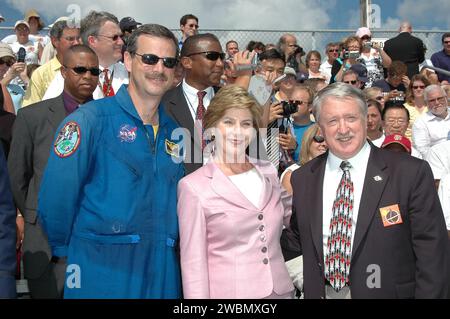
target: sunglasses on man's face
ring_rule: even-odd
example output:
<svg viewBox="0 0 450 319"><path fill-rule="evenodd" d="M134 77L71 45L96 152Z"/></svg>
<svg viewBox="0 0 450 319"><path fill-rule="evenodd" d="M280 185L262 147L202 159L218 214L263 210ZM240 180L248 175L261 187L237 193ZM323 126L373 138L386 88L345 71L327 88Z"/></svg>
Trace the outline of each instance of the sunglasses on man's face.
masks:
<svg viewBox="0 0 450 319"><path fill-rule="evenodd" d="M194 55L203 54L204 54L207 59L211 61L216 61L220 58L222 61L224 60L226 55L222 52L210 51L204 51L202 52L192 53L186 56L189 57Z"/></svg>
<svg viewBox="0 0 450 319"><path fill-rule="evenodd" d="M67 68L73 70L76 74L81 75L82 75L88 72L88 71L90 72L92 76L99 76L101 72L99 68L88 68L81 66L74 67L70 67L64 66Z"/></svg>
<svg viewBox="0 0 450 319"><path fill-rule="evenodd" d="M321 142L322 144L325 140L323 136L320 136L316 135L313 137L313 141L320 144Z"/></svg>
<svg viewBox="0 0 450 319"><path fill-rule="evenodd" d="M327 51L330 53L339 52L339 50L337 49L331 49Z"/></svg>
<svg viewBox="0 0 450 319"><path fill-rule="evenodd" d="M176 66L178 61L177 58L173 57L165 57L163 58L153 54L142 54L134 53L138 56L140 56L143 63L149 65L155 65L161 60L163 61L163 65L167 68L171 69L175 67Z"/></svg>
<svg viewBox="0 0 450 319"><path fill-rule="evenodd" d="M349 81L344 81L344 83L355 85L357 82L357 80L353 80Z"/></svg>

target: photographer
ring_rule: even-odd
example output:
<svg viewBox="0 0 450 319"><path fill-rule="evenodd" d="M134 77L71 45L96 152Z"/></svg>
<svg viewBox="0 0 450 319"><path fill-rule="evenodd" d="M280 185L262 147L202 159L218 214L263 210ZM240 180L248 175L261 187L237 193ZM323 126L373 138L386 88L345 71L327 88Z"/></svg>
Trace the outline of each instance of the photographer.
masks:
<svg viewBox="0 0 450 319"><path fill-rule="evenodd" d="M393 61L391 65L388 69L388 75L387 79L378 80L374 82L372 86L381 88L386 95L385 102L395 103L399 103L403 104L405 99L406 87L409 87L410 81L407 75L407 66L403 62L399 61Z"/></svg>
<svg viewBox="0 0 450 319"><path fill-rule="evenodd" d="M360 38L362 45L362 51L359 60L362 64L364 64L368 72L368 80L365 87L371 87L374 81L380 80L384 78L384 72L383 67L388 68L392 62L391 58L387 55L381 47L371 42L372 36L371 31L366 27L361 27L356 31L356 36Z"/></svg>
<svg viewBox="0 0 450 319"><path fill-rule="evenodd" d="M352 65L357 64L361 54L362 48L361 40L356 36L350 36L345 40L344 44L344 48L341 52L339 57L333 63L331 74L330 84L336 82L342 81L342 77L344 72L349 69Z"/></svg>

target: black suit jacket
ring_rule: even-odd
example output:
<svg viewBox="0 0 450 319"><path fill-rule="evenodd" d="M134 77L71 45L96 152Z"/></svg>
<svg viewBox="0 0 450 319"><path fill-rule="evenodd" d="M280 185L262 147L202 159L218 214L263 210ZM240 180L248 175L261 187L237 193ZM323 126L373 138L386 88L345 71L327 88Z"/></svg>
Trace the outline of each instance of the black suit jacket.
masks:
<svg viewBox="0 0 450 319"><path fill-rule="evenodd" d="M191 173L203 166L203 161L200 136L194 126L194 122L190 112L188 103L183 92L182 83L180 85L168 91L162 99L162 102L165 110L177 123L180 127L185 129L185 134L191 138L183 143L187 154L184 163L186 175ZM247 150L251 156L260 159L267 159L267 155L258 131L257 136ZM220 89L214 86L214 91L216 92Z"/></svg>
<svg viewBox="0 0 450 319"><path fill-rule="evenodd" d="M37 206L40 183L50 152L57 128L66 116L62 95L55 98L43 101L19 110L13 129L13 134L8 165L14 199L25 220L25 232L23 245L24 271L26 278L35 279L40 277L48 265L52 256L45 233L37 220Z"/></svg>
<svg viewBox="0 0 450 319"><path fill-rule="evenodd" d="M0 298L16 298L16 284L15 280L16 262L16 210L14 206L8 176L6 161L2 145L0 144Z"/></svg>
<svg viewBox="0 0 450 319"><path fill-rule="evenodd" d="M10 145L12 137L12 129L14 121L16 117L14 114L8 112L1 109L0 112L0 140L3 146L4 151L7 159L9 153Z"/></svg>
<svg viewBox="0 0 450 319"><path fill-rule="evenodd" d="M447 235L443 214L435 188L432 173L428 164L411 156L377 148L372 145L363 188L353 244L350 271L350 286L352 298L445 298L448 284L446 259ZM284 235L288 237L284 242L289 250L302 250L303 256L305 298L325 298L325 291L323 239L323 191L336 193L336 190L323 190L323 181L328 152L302 166L292 174L291 182L293 187L293 214L290 227ZM403 223L384 227L379 209L398 203ZM375 271L379 274L380 288L370 288L368 282L373 282Z"/></svg>
<svg viewBox="0 0 450 319"><path fill-rule="evenodd" d="M384 45L384 51L388 54L390 58L394 61L398 60L403 62L407 65L408 71L407 75L410 79L414 75L419 73L419 64L423 62L425 57L424 44L420 39L413 36L408 32L402 32L397 36L393 38L386 41Z"/></svg>

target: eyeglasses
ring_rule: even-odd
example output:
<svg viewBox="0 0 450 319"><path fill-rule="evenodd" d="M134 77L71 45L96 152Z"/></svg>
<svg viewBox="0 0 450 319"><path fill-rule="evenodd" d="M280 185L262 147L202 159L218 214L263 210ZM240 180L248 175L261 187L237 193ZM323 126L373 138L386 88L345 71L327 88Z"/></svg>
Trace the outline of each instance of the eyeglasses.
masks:
<svg viewBox="0 0 450 319"><path fill-rule="evenodd" d="M15 63L11 61L6 61L0 58L0 65L6 64L9 68L11 66Z"/></svg>
<svg viewBox="0 0 450 319"><path fill-rule="evenodd" d="M444 44L450 44L450 41L443 41Z"/></svg>
<svg viewBox="0 0 450 319"><path fill-rule="evenodd" d="M199 27L199 25L194 24L190 24L186 26L189 26L187 27L198 29Z"/></svg>
<svg viewBox="0 0 450 319"><path fill-rule="evenodd" d="M201 54L205 54L205 56L208 60L212 61L216 61L220 58L222 61L224 60L226 55L222 52L210 51L204 51L202 52L192 53L186 56L189 57L195 55Z"/></svg>
<svg viewBox="0 0 450 319"><path fill-rule="evenodd" d="M336 52L340 52L339 51L338 49L331 49L327 51L330 53Z"/></svg>
<svg viewBox="0 0 450 319"><path fill-rule="evenodd" d="M349 81L344 81L344 83L355 85L358 81L356 80L353 80Z"/></svg>
<svg viewBox="0 0 450 319"><path fill-rule="evenodd" d="M412 86L414 90L415 89L423 89L426 87L423 85L419 85L417 86Z"/></svg>
<svg viewBox="0 0 450 319"><path fill-rule="evenodd" d="M289 103L296 105L296 106L307 105L311 104L311 103L307 101L297 100L289 100Z"/></svg>
<svg viewBox="0 0 450 319"><path fill-rule="evenodd" d="M141 54L135 53L135 55L140 56L142 60L143 63L149 65L156 65L160 59L161 60L162 60L165 67L170 69L174 68L177 64L178 62L177 58L173 57L165 57L163 58L153 54Z"/></svg>
<svg viewBox="0 0 450 319"><path fill-rule="evenodd" d="M325 140L323 136L320 136L316 135L313 137L313 141L320 144L321 142L322 144Z"/></svg>
<svg viewBox="0 0 450 319"><path fill-rule="evenodd" d="M430 104L435 104L439 102L440 103L445 103L447 101L447 97L443 96L442 97L434 98L436 99L431 99L427 101L429 105Z"/></svg>
<svg viewBox="0 0 450 319"><path fill-rule="evenodd" d="M364 36L360 39L363 40L371 40L371 37L369 36Z"/></svg>
<svg viewBox="0 0 450 319"><path fill-rule="evenodd" d="M121 38L122 36L122 34L117 34L112 36L100 35L101 34L97 35L103 37L108 38L115 42Z"/></svg>
<svg viewBox="0 0 450 319"><path fill-rule="evenodd" d="M387 120L386 118L386 123L390 125L394 125L392 124L397 123L400 125L406 124L407 120L403 118L388 118Z"/></svg>
<svg viewBox="0 0 450 319"><path fill-rule="evenodd" d="M74 67L70 67L64 66L66 68L73 70L76 74L81 75L82 75L88 72L88 71L90 72L92 76L99 76L101 72L99 68L88 68L81 66Z"/></svg>

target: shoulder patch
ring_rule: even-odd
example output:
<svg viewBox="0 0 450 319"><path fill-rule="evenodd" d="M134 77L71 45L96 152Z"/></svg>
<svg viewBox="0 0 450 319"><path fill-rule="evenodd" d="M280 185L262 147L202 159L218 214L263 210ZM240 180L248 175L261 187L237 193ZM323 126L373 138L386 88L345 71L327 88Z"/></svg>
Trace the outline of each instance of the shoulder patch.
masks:
<svg viewBox="0 0 450 319"><path fill-rule="evenodd" d="M62 158L66 158L70 156L75 153L79 146L81 134L79 125L76 122L72 121L65 124L60 131L56 140L54 144L54 151L56 155Z"/></svg>

